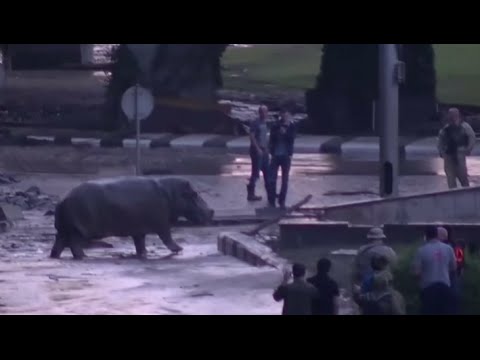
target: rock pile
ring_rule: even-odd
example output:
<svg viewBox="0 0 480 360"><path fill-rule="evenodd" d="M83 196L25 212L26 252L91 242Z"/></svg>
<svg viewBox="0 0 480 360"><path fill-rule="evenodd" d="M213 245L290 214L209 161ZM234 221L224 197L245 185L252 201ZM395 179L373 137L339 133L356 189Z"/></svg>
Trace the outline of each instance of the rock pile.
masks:
<svg viewBox="0 0 480 360"><path fill-rule="evenodd" d="M31 210L35 209L44 210L53 210L58 199L48 195L42 193L40 189L36 186L32 186L25 191L17 191L13 192L3 191L0 190L0 203L5 203L17 206L24 210Z"/></svg>
<svg viewBox="0 0 480 360"><path fill-rule="evenodd" d="M3 174L0 174L0 185L5 185L17 183L19 182L18 180L11 176Z"/></svg>

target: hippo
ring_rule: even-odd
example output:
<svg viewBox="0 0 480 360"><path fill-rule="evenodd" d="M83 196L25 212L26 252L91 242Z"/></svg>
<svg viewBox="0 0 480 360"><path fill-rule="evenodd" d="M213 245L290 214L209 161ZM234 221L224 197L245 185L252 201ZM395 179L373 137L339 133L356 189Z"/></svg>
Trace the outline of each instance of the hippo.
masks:
<svg viewBox="0 0 480 360"><path fill-rule="evenodd" d="M50 254L50 258L59 258L65 247L69 247L75 260L82 260L85 255L83 249L86 245L94 241L113 236L122 237L132 237L136 248L136 255L140 258L146 258L145 236L149 234L157 234L169 250L173 253L177 253L183 250L171 237L171 228L181 216L198 225L206 225L212 220L214 213L187 180L177 178L157 179L145 177L127 177L123 178L90 181L86 182L73 189L55 208L55 217L56 239Z"/></svg>

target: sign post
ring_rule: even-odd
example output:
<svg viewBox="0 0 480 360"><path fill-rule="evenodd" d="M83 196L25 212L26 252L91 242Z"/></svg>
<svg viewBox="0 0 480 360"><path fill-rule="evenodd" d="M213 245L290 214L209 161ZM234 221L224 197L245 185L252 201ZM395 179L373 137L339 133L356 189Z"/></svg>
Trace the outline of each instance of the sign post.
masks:
<svg viewBox="0 0 480 360"><path fill-rule="evenodd" d="M393 197L398 196L399 160L399 86L404 80L403 68L398 56L398 47L394 44L379 44L379 100L380 134L380 193L382 197Z"/></svg>
<svg viewBox="0 0 480 360"><path fill-rule="evenodd" d="M141 132L141 121L149 117L153 111L154 107L154 98L150 91L136 84L136 85L128 89L123 95L121 105L123 111L130 121L135 121L136 129L136 169L135 173L138 177L142 174L141 167L141 150L140 146Z"/></svg>

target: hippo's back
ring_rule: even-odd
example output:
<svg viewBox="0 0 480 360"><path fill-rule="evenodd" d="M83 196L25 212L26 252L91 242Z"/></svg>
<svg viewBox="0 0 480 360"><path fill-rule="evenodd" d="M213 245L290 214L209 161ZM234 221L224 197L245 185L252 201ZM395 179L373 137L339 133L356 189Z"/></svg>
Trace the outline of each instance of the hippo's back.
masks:
<svg viewBox="0 0 480 360"><path fill-rule="evenodd" d="M111 236L127 236L157 232L164 216L168 216L168 199L158 182L153 179L145 178L121 178L90 181L82 184L72 190L58 205L56 215L56 227L58 231L73 231L85 238L99 238Z"/></svg>

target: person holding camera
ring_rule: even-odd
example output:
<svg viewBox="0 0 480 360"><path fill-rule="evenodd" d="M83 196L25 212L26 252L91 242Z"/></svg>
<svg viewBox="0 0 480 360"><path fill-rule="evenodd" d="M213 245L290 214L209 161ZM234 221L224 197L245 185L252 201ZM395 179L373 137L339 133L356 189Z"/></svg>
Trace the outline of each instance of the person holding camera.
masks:
<svg viewBox="0 0 480 360"><path fill-rule="evenodd" d="M287 110L283 110L280 115L280 119L273 126L270 133L269 147L271 158L269 174L268 199L269 204L272 208L276 206L277 193L276 195L278 172L279 168L281 168L282 177L281 178L281 188L278 197L278 204L281 208L285 208L286 197L288 189L289 175L291 166L291 162L294 150L294 144L296 135L295 126L293 122L291 113Z"/></svg>

